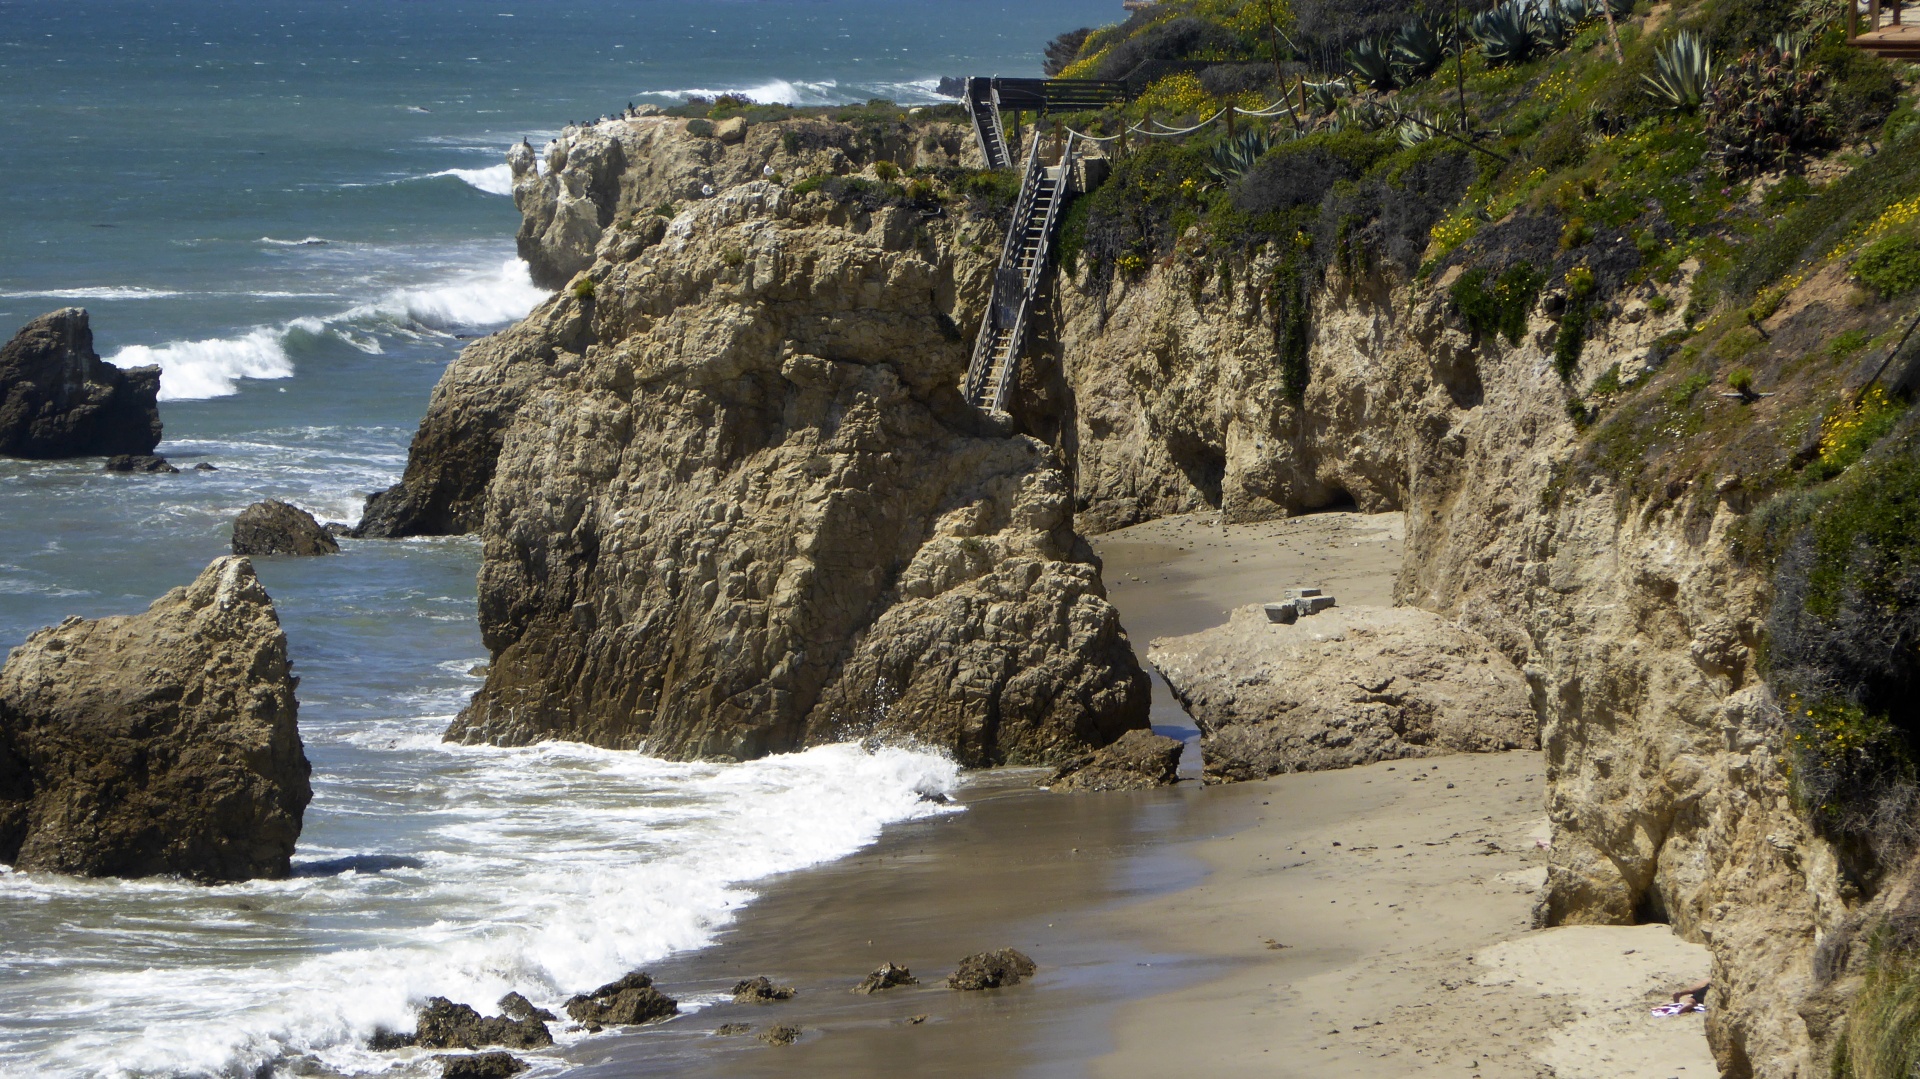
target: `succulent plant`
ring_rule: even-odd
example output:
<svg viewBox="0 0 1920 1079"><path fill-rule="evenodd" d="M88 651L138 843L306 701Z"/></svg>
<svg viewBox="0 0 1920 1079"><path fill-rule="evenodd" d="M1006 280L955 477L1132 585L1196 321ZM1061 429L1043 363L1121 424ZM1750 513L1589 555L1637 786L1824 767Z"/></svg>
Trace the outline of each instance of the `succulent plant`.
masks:
<svg viewBox="0 0 1920 1079"><path fill-rule="evenodd" d="M1403 25L1392 41L1391 58L1400 81L1404 84L1426 77L1443 63L1448 53L1445 34L1447 28L1443 24L1425 17L1410 20Z"/></svg>
<svg viewBox="0 0 1920 1079"><path fill-rule="evenodd" d="M1391 57L1392 46L1383 40L1362 39L1346 55L1346 62L1353 75L1373 90L1383 92L1393 90L1399 85Z"/></svg>
<svg viewBox="0 0 1920 1079"><path fill-rule="evenodd" d="M1411 110L1401 114L1401 119L1397 129L1399 142L1404 146L1414 146L1433 138L1437 125L1430 114L1423 110Z"/></svg>
<svg viewBox="0 0 1920 1079"><path fill-rule="evenodd" d="M1305 82L1307 110L1310 114L1318 116L1330 116L1339 108L1341 101L1351 93L1351 88L1336 79L1328 82Z"/></svg>
<svg viewBox="0 0 1920 1079"><path fill-rule="evenodd" d="M1642 76L1645 91L1665 108L1686 112L1696 111L1704 101L1713 83L1713 67L1711 54L1704 39L1694 31L1683 31L1655 48L1655 72Z"/></svg>
<svg viewBox="0 0 1920 1079"><path fill-rule="evenodd" d="M1825 99L1822 77L1818 69L1798 67L1790 51L1772 46L1743 54L1710 86L1704 106L1709 151L1726 174L1738 175L1778 166L1794 153L1830 148L1837 143L1832 109Z"/></svg>
<svg viewBox="0 0 1920 1079"><path fill-rule="evenodd" d="M1207 164L1208 171L1224 182L1231 182L1246 173L1275 143L1274 137L1267 131L1257 128L1247 128L1236 136L1217 143L1211 149L1212 160Z"/></svg>
<svg viewBox="0 0 1920 1079"><path fill-rule="evenodd" d="M1524 0L1506 0L1500 4L1476 16L1469 25L1469 33L1479 45L1489 65L1519 64L1534 55L1536 41L1532 13Z"/></svg>
<svg viewBox="0 0 1920 1079"><path fill-rule="evenodd" d="M1535 0L1529 12L1536 48L1542 51L1555 51L1565 46L1587 15L1586 0Z"/></svg>

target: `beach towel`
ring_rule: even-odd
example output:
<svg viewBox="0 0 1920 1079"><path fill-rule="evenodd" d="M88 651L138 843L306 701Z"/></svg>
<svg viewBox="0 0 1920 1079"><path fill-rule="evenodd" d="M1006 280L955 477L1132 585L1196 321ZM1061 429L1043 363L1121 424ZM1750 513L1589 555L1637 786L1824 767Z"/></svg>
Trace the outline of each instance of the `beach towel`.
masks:
<svg viewBox="0 0 1920 1079"><path fill-rule="evenodd" d="M1658 1006L1651 1009L1651 1015L1658 1017L1674 1016L1691 1012L1706 1012L1704 1003L1691 1003L1675 1002Z"/></svg>

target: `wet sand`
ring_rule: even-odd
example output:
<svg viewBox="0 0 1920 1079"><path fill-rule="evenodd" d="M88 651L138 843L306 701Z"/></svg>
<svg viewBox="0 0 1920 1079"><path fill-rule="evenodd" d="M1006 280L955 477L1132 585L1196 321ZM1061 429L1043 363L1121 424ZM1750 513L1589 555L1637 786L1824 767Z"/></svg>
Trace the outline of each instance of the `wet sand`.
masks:
<svg viewBox="0 0 1920 1079"><path fill-rule="evenodd" d="M1143 794L1055 795L1031 788L1041 772L1011 770L976 777L962 795L965 811L894 828L861 856L769 881L718 944L655 966L658 982L689 1005L722 997L736 980L763 974L801 990L794 1000L761 1006L716 1002L661 1026L587 1040L565 1054L595 1076L1162 1076L1200 1070L1210 1076L1700 1076L1714 1074L1697 1016L1653 1020L1645 1013L1668 989L1705 974L1705 953L1656 927L1527 930L1544 868L1541 764L1537 752L1394 762L1208 789L1192 782ZM1401 536L1398 516L1327 515L1225 529L1195 517L1156 522L1096 538L1113 598L1140 652L1152 637L1194 631L1222 621L1226 609L1315 583L1349 604L1388 604ZM1041 965L1030 984L962 994L940 984L963 954L1011 945ZM847 990L885 960L911 967L921 983L868 997ZM1192 727L1158 684L1154 725L1173 734ZM770 1048L753 1036L778 1022L802 1028L797 1044ZM752 1024L747 1035L716 1036L725 1023Z"/></svg>

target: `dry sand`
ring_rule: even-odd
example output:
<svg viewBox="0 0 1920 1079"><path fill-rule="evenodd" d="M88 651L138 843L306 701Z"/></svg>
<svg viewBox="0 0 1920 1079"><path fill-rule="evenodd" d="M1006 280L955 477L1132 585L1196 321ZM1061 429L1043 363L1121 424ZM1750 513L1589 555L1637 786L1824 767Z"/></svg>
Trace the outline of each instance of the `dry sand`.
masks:
<svg viewBox="0 0 1920 1079"><path fill-rule="evenodd" d="M1706 953L1657 927L1528 930L1544 867L1541 763L1536 752L1405 761L1221 787L1073 796L1032 791L1038 773L1007 771L978 777L963 794L966 812L895 828L862 855L771 882L717 945L655 966L661 984L692 1006L719 999L734 980L764 974L801 988L794 1001L766 1006L714 1002L665 1025L590 1039L565 1054L597 1076L799 1076L1425 1076L1700 1077L1714 1074L1697 1015L1657 1020L1646 1013L1667 991L1706 975ZM1153 636L1192 632L1222 621L1226 610L1304 583L1323 586L1343 603L1389 604L1401 537L1398 515L1329 514L1225 529L1195 516L1151 523L1096 538L1112 595L1140 653ZM951 993L938 983L965 953L1007 946L1028 951L1042 968L1031 984L981 993ZM910 966L923 982L868 998L846 989L886 959ZM784 1048L712 1033L724 1023L794 1023L805 1033ZM1192 729L1157 685L1156 727Z"/></svg>

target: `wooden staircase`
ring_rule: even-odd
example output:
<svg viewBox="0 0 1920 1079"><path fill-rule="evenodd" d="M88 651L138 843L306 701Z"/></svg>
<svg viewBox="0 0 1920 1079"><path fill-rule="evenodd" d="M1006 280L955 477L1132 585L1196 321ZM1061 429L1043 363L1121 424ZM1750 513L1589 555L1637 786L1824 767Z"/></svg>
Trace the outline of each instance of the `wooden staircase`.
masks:
<svg viewBox="0 0 1920 1079"><path fill-rule="evenodd" d="M1903 21L1903 0L1866 0L1864 6L1856 2L1849 2L1846 30L1846 44L1888 59L1920 62L1920 25Z"/></svg>
<svg viewBox="0 0 1920 1079"><path fill-rule="evenodd" d="M966 97L977 139L981 147L987 168L995 170L1012 168L1012 161L1008 148L993 84L996 80L988 77L969 77L966 82Z"/></svg>
<svg viewBox="0 0 1920 1079"><path fill-rule="evenodd" d="M1046 166L1040 158L1041 139L1035 138L1027 158L1023 181L994 278L991 299L983 316L963 390L970 404L990 413L1006 414L1008 396L1017 376L1031 311L1040 291L1052 254L1052 244L1076 156L1075 137L1069 134L1057 165Z"/></svg>

